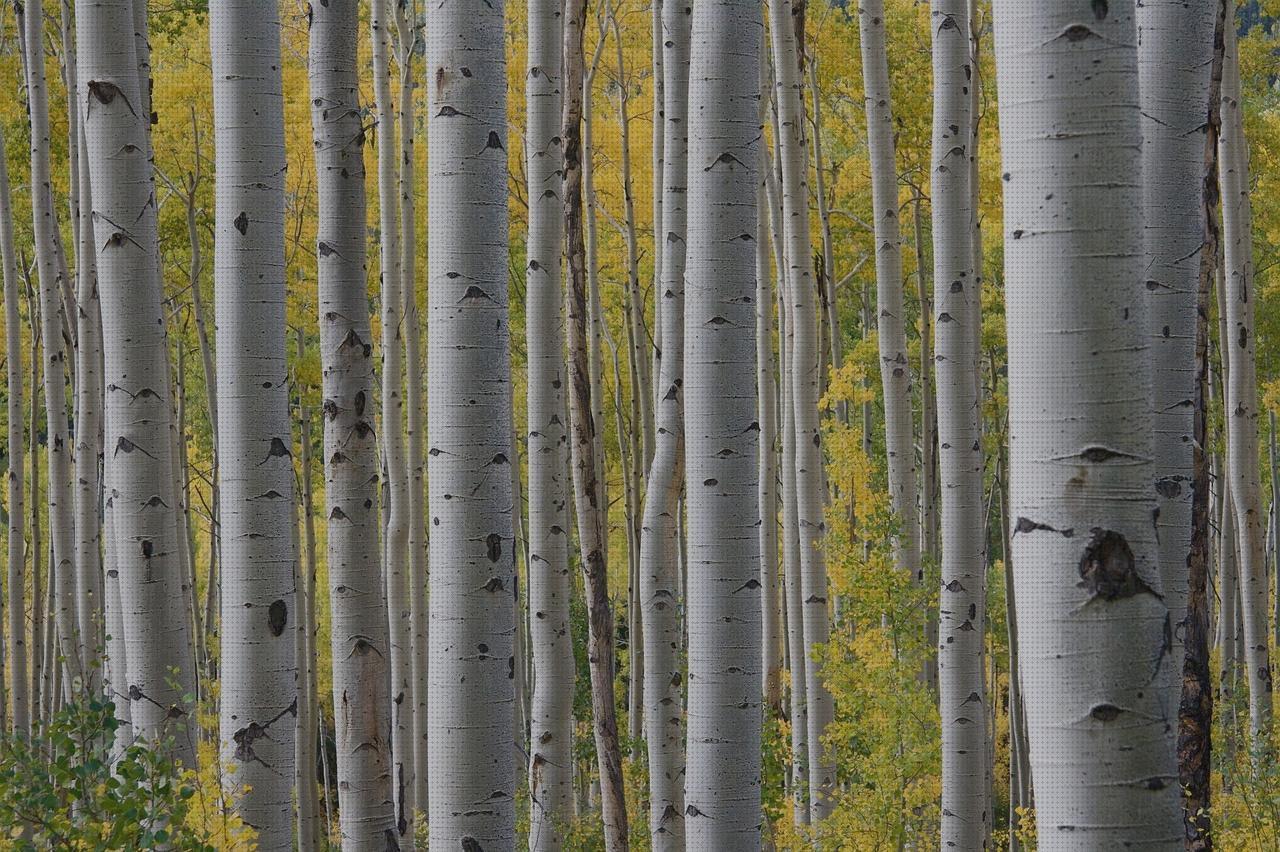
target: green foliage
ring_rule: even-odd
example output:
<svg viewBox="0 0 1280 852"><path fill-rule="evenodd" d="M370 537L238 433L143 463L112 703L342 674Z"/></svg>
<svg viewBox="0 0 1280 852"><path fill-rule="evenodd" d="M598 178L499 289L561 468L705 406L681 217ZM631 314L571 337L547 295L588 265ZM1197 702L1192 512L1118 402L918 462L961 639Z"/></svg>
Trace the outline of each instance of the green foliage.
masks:
<svg viewBox="0 0 1280 852"><path fill-rule="evenodd" d="M138 742L128 746L113 762L112 744L121 725L112 703L89 699L63 708L31 741L8 733L0 741L0 825L7 826L7 834L0 839L0 850L144 850L164 848L186 852L214 852L212 836L190 819L197 790L195 775L173 764L163 743L154 749Z"/></svg>

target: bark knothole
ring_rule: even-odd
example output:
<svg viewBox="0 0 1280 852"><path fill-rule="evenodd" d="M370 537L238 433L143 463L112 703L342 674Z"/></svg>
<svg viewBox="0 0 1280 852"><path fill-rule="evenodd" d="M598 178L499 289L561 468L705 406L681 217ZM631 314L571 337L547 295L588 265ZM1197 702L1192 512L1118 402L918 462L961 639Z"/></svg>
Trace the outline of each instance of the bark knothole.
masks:
<svg viewBox="0 0 1280 852"><path fill-rule="evenodd" d="M1142 592L1156 594L1138 574L1133 551L1124 536L1117 532L1100 528L1094 528L1078 567L1079 573L1082 579L1078 586L1086 590L1092 598L1110 601L1134 596Z"/></svg>

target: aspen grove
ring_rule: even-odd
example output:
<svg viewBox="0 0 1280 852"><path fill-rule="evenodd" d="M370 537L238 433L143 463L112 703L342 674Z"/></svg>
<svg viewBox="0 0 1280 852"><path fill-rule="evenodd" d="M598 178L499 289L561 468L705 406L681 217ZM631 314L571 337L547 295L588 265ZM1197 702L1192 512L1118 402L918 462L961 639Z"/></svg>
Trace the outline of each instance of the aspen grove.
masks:
<svg viewBox="0 0 1280 852"><path fill-rule="evenodd" d="M373 850L746 852L750 850L1280 850L1280 754L1271 669L1280 629L1280 1L1258 0L11 0L1 3L0 206L5 421L0 433L0 850Z"/></svg>

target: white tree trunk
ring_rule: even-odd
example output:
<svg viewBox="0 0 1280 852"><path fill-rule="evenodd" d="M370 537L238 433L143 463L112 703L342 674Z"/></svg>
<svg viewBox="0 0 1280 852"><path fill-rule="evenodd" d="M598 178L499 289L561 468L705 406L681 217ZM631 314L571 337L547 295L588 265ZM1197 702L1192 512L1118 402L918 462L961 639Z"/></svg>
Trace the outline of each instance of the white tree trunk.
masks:
<svg viewBox="0 0 1280 852"><path fill-rule="evenodd" d="M290 849L293 832L292 788L298 691L295 631L296 516L294 506L292 441L286 359L285 275L285 149L278 4L249 0L214 0L209 9L216 141L215 292L218 395L222 404L218 425L222 461L220 497L223 544L220 722L221 761L233 789L248 787L236 804L242 819L257 829L262 849Z"/></svg>
<svg viewBox="0 0 1280 852"><path fill-rule="evenodd" d="M781 468L783 586L787 618L787 662L790 676L789 717L791 733L791 771L790 778L794 818L797 825L807 825L809 821L807 696L804 676L806 647L804 640L803 601L801 589L798 520L796 497L794 408L792 403L791 346L793 338L785 246L781 236L783 218L776 169L772 167L766 176L766 189L770 202L770 216L774 247L774 262L777 285L777 301L779 347ZM773 125L775 139L780 138L776 113Z"/></svg>
<svg viewBox="0 0 1280 852"><path fill-rule="evenodd" d="M366 294L365 175L362 148L364 139L358 95L357 56L358 3L354 0L331 0L312 9L309 65L319 198L318 253L325 462L335 725L341 832L344 850L381 850L397 848L389 736L391 720L389 702L388 629L378 547L377 458L373 425L373 382L372 343Z"/></svg>
<svg viewBox="0 0 1280 852"><path fill-rule="evenodd" d="M572 814L574 652L569 622L572 577L570 573L565 402L564 318L561 287L563 224L561 173L563 150L560 129L562 102L562 4L553 0L529 0L529 44L525 84L528 115L525 144L529 209L526 275L526 341L528 368L529 559L530 642L534 667L530 725L529 787L531 800L529 850L559 850Z"/></svg>
<svg viewBox="0 0 1280 852"><path fill-rule="evenodd" d="M129 695L133 733L153 742L172 732L177 738L176 757L194 767L194 725L187 702L195 692L187 613L173 602L184 598L176 518L179 496L175 493L169 435L173 420L159 263L148 123L133 44L134 10L127 0L79 1L76 15L82 124L88 154L104 341L105 433L105 483L114 535L108 545L116 560L128 668L127 680L115 690Z"/></svg>
<svg viewBox="0 0 1280 852"><path fill-rule="evenodd" d="M778 397L773 348L774 291L770 261L772 216L765 176L771 167L771 158L767 145L761 145L758 167L756 206L757 211L755 280L756 356L756 376L760 435L758 459L761 563L762 641L761 678L764 703L781 716L781 673L784 666L783 610L785 603L779 576L778 541ZM761 102L759 114L762 126L767 120L771 80L767 61L759 62Z"/></svg>
<svg viewBox="0 0 1280 852"><path fill-rule="evenodd" d="M101 509L102 499L101 477L103 425L102 330L97 278L88 155L80 123L80 112L74 96L68 99L69 134L74 141L70 153L75 159L71 167L75 196L72 211L76 244L75 355L75 483L74 506L75 553L78 629L90 661L100 659L105 652ZM78 70L71 31L70 1L62 0L64 63L68 91L75 91ZM85 669L86 688L95 693L101 685L102 674L95 665Z"/></svg>
<svg viewBox="0 0 1280 852"><path fill-rule="evenodd" d="M742 378L755 373L755 244L759 151L757 79L763 26L760 5L754 0L710 0L694 4L690 39L688 193L691 203L685 283L685 418L689 569L689 647L688 760L685 795L686 831L690 848L757 850L761 843L761 622L758 455L760 429L753 383Z"/></svg>
<svg viewBox="0 0 1280 852"><path fill-rule="evenodd" d="M684 457L683 387L684 375L684 312L689 89L690 5L679 0L666 0L662 9L663 91L663 184L662 219L659 231L662 248L661 282L656 297L660 344L657 367L655 452L649 472L641 530L640 606L643 619L645 670L644 699L650 782L649 829L654 850L676 850L684 848L685 826L682 698L678 520Z"/></svg>
<svg viewBox="0 0 1280 852"><path fill-rule="evenodd" d="M1173 741L1175 708L1167 707L1169 611L1163 599L1154 518L1150 373L1143 347L1147 330L1142 258L1140 133L1134 6L1075 0L997 0L994 6L1004 179L1011 440L1011 509L1021 673L1024 685L1040 849L1082 849L1141 845L1181 849L1181 817Z"/></svg>
<svg viewBox="0 0 1280 852"><path fill-rule="evenodd" d="M915 578L922 579L917 501L918 492L911 405L911 369L908 361L904 322L901 245L894 130L888 71L883 0L861 0L859 15L869 158L872 177L873 210L876 251L877 306L876 323L885 416L885 435L891 505L900 529L893 542L895 566Z"/></svg>
<svg viewBox="0 0 1280 852"><path fill-rule="evenodd" d="M507 150L503 4L470 0L433 9L427 32L429 96L429 376L428 380L429 492L431 522L430 669L429 729L432 790L429 819L433 842L447 847L504 848L514 843L515 774L512 745L515 561L510 470L512 423L507 286Z"/></svg>
<svg viewBox="0 0 1280 852"><path fill-rule="evenodd" d="M982 310L974 271L972 225L973 211L969 161L972 132L968 86L972 80L968 10L965 0L933 0L931 20L934 95L931 182L933 220L939 461L941 482L942 542L938 655L940 712L942 728L942 844L946 848L981 849L990 823L987 808L987 703L982 659L985 627L986 530L983 494L983 460L979 425L980 407L974 315Z"/></svg>
<svg viewBox="0 0 1280 852"><path fill-rule="evenodd" d="M1270 729L1272 713L1272 681L1268 649L1268 596L1265 553L1266 519L1262 504L1259 468L1258 421L1259 412L1255 355L1254 314L1254 273L1248 149L1244 134L1238 47L1234 14L1230 14L1224 32L1225 49L1221 101L1222 131L1219 147L1226 291L1225 312L1229 335L1220 342L1229 364L1225 398L1226 424L1228 435L1227 473L1230 484L1239 544L1239 585L1245 652L1244 666L1249 687L1250 732L1256 749L1264 747L1261 739ZM1234 12L1234 3L1229 1L1228 10Z"/></svg>
<svg viewBox="0 0 1280 852"><path fill-rule="evenodd" d="M1196 360L1199 286L1206 229L1204 218L1205 122L1209 112L1217 3L1186 4L1177 0L1146 0L1137 7L1138 51L1143 138L1145 269L1152 374L1154 434L1154 478L1161 577L1172 624L1171 678L1168 707L1177 708L1181 701L1189 559L1192 543L1196 402L1198 391Z"/></svg>
<svg viewBox="0 0 1280 852"><path fill-rule="evenodd" d="M48 479L47 495L50 538L57 582L55 623L59 650L75 693L90 685L83 681L88 661L88 650L77 620L72 447L68 425L66 387L66 353L61 332L68 321L62 294L63 282L58 263L56 237L58 226L50 174L50 139L48 97L44 56L44 16L42 0L28 0L22 17L25 26L26 70L29 115L31 124L30 152L32 216L45 357L42 366L43 387L46 404Z"/></svg>
<svg viewBox="0 0 1280 852"><path fill-rule="evenodd" d="M823 548L825 493L818 405L821 382L817 287L810 263L812 248L809 225L807 168L800 53L790 0L781 0L770 5L771 35L781 135L779 139L782 177L781 182L792 344L789 368L792 382L791 397L794 424L796 495L805 646L804 667L807 705L810 814L816 822L829 814L836 769L824 749L823 738L835 715L831 695L820 678L819 663L809 648L826 642L829 634L825 556Z"/></svg>
<svg viewBox="0 0 1280 852"><path fill-rule="evenodd" d="M383 543L383 573L386 586L391 655L392 781L396 804L396 825L401 838L412 837L413 812L413 667L411 610L413 591L408 560L408 476L405 455L403 376L403 344L401 340L401 314L404 304L401 244L398 217L398 165L402 152L398 149L391 88L390 47L392 21L388 7L390 0L371 0L370 17L377 148L381 303L381 446L384 458L384 476L388 479L385 536Z"/></svg>
<svg viewBox="0 0 1280 852"><path fill-rule="evenodd" d="M415 129L415 103L414 58L418 40L416 0L395 0L400 76L399 144L401 153L399 174L401 267L403 299L402 324L405 367L405 406L407 410L408 530L408 566L411 595L413 703L412 719L414 786L412 799L416 812L425 816L428 808L427 685L428 666L427 539L425 524L424 488L425 468L421 340L416 271L417 249Z"/></svg>
<svg viewBox="0 0 1280 852"><path fill-rule="evenodd" d="M31 697L27 658L29 653L26 622L26 586L24 526L24 461L25 445L23 406L24 386L21 329L19 307L17 257L15 249L11 191L6 158L0 158L0 264L3 274L6 339L7 412L8 504L6 598L8 634L8 694L12 705L13 731L21 738L31 734ZM0 150L4 150L4 136L0 131Z"/></svg>

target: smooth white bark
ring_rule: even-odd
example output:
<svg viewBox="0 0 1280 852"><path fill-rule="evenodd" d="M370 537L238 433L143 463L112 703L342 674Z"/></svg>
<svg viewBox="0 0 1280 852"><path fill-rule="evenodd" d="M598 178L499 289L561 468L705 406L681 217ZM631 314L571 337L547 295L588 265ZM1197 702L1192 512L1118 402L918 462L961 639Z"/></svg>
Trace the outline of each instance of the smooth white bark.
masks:
<svg viewBox="0 0 1280 852"><path fill-rule="evenodd" d="M923 578L920 550L917 476L911 406L911 370L907 357L904 317L901 242L892 104L890 95L883 0L863 0L858 4L869 158L871 170L876 257L877 303L876 324L885 415L885 437L891 503L899 531L894 540L894 561L897 568L918 579Z"/></svg>
<svg viewBox="0 0 1280 852"><path fill-rule="evenodd" d="M514 705L515 550L510 469L512 422L507 282L508 249L506 79L502 2L468 0L432 9L427 28L429 145L428 388L429 485L431 558L429 712L431 799L429 820L433 842L448 847L504 848L514 843L515 772L511 739Z"/></svg>
<svg viewBox="0 0 1280 852"><path fill-rule="evenodd" d="M397 847L389 736L391 720L388 655L388 628L379 554L377 494L378 466L373 425L373 385L372 338L366 289L366 267L364 133L359 105L357 56L358 0L330 0L312 7L309 62L315 156L319 194L318 240L320 337L323 390L325 477L337 770L341 835L344 850L384 850Z"/></svg>
<svg viewBox="0 0 1280 852"><path fill-rule="evenodd" d="M690 38L688 188L690 208L685 277L684 385L689 576L688 580L689 644L688 754L685 787L686 835L690 848L750 850L761 845L761 622L757 400L753 382L742 378L755 373L756 205L761 136L758 131L758 81L763 24L758 0L708 0L694 4Z"/></svg>
<svg viewBox="0 0 1280 852"><path fill-rule="evenodd" d="M140 88L139 64L135 49L135 11L127 0L79 0L76 7L80 106L89 166L104 342L105 432L105 486L114 537L107 545L116 560L128 678L114 690L129 696L133 732L149 741L176 734L176 757L189 766L194 766L194 731L187 702L195 693L187 611L173 602L183 600L175 486L170 448L173 413L159 263L147 106Z"/></svg>
<svg viewBox="0 0 1280 852"><path fill-rule="evenodd" d="M994 6L1003 160L1010 400L1011 508L1019 641L1040 849L1086 849L1142 844L1152 848L1182 848L1182 830L1171 709L1167 707L1170 615L1162 594L1154 516L1150 373L1144 343L1147 332L1142 263L1140 125L1134 6L1054 0L997 0Z"/></svg>
<svg viewBox="0 0 1280 852"><path fill-rule="evenodd" d="M529 850L559 850L572 816L574 652L569 622L572 577L570 573L567 468L568 433L565 418L565 337L562 290L562 143L560 132L562 101L562 4L553 0L530 0L528 6L529 40L525 85L528 114L525 147L529 210L526 274L526 346L528 366L527 412L529 488L529 626L533 671L530 729L529 784L531 801Z"/></svg>
<svg viewBox="0 0 1280 852"><path fill-rule="evenodd" d="M937 397L942 546L938 644L939 704L942 727L942 841L944 848L977 849L983 845L990 822L987 807L987 704L984 675L986 541L977 346L975 313L981 313L981 296L974 271L972 225L973 210L969 160L972 141L969 88L972 80L968 10L966 0L932 0L931 25L934 93L932 154L930 182L933 217Z"/></svg>
<svg viewBox="0 0 1280 852"><path fill-rule="evenodd" d="M660 286L655 300L660 324L657 368L655 453L649 471L641 533L639 600L644 626L646 676L644 700L650 781L649 824L651 843L655 850L684 848L685 812L683 789L684 758L682 696L678 520L680 494L684 477L684 316L690 36L691 6L680 0L666 0L662 9L663 93L663 197L660 236L662 262Z"/></svg>
<svg viewBox="0 0 1280 852"><path fill-rule="evenodd" d="M243 821L257 829L261 849L290 849L293 834L292 788L298 692L295 628L296 516L294 506L292 442L286 360L285 273L285 149L278 4L255 0L216 0L209 6L217 169L214 261L221 469L220 512L223 535L220 700L220 739L223 765L233 790L241 790L236 807Z"/></svg>
<svg viewBox="0 0 1280 852"><path fill-rule="evenodd" d="M1262 504L1258 436L1259 409L1254 331L1255 293L1248 148L1244 133L1238 42L1233 15L1229 15L1224 30L1225 45L1221 99L1222 132L1219 142L1225 281L1225 311L1228 335L1220 343L1228 363L1225 402L1228 449L1226 461L1239 544L1239 593L1244 645L1244 664L1249 690L1250 732L1256 748L1264 748L1263 738L1270 729L1272 714L1272 679L1268 648L1269 634L1265 512ZM1234 3L1228 2L1228 11L1234 11Z"/></svg>

